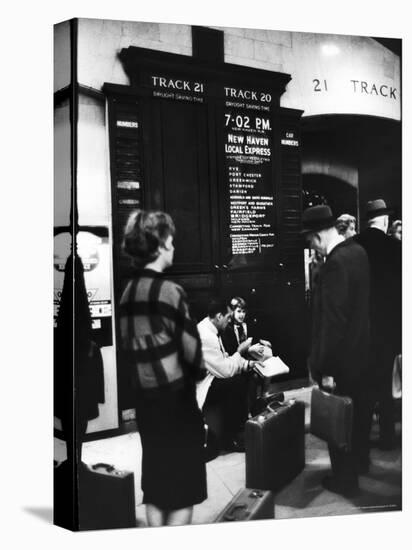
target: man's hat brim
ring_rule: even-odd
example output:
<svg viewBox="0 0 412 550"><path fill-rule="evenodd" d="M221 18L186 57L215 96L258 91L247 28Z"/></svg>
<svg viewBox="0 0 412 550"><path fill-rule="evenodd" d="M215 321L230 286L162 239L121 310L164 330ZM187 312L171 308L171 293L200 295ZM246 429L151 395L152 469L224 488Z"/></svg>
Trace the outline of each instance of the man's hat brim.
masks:
<svg viewBox="0 0 412 550"><path fill-rule="evenodd" d="M382 208L374 211L368 212L365 215L364 219L368 220L379 216L386 215L391 215L395 212L392 209L388 208Z"/></svg>
<svg viewBox="0 0 412 550"><path fill-rule="evenodd" d="M314 221L313 223L309 224L307 223L305 228L303 228L300 232L301 235L306 235L310 233L314 233L322 230L332 228L330 227L335 227L336 221L336 219L332 217L332 218L327 219L318 221Z"/></svg>

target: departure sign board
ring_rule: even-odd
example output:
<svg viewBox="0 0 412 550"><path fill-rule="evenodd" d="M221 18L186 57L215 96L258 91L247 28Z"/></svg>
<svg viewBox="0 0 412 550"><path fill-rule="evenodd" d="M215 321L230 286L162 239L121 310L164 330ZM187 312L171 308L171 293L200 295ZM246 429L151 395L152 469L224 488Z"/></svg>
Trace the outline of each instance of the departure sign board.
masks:
<svg viewBox="0 0 412 550"><path fill-rule="evenodd" d="M229 194L229 232L232 256L240 255L255 259L263 258L272 252L275 245L274 220L275 214L272 167L273 159L271 105L272 97L270 93L229 87L225 87L224 131L225 176Z"/></svg>

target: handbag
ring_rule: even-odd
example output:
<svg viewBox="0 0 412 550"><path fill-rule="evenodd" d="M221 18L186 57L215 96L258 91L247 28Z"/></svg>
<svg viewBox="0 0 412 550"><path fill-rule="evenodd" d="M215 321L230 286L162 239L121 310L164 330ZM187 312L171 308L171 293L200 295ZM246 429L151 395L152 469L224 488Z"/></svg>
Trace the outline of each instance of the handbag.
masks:
<svg viewBox="0 0 412 550"><path fill-rule="evenodd" d="M353 419L353 403L351 398L346 396L341 396L326 392L318 388L313 388L311 399L311 409L310 432L314 435L325 441L329 444L341 450L350 451L351 446Z"/></svg>

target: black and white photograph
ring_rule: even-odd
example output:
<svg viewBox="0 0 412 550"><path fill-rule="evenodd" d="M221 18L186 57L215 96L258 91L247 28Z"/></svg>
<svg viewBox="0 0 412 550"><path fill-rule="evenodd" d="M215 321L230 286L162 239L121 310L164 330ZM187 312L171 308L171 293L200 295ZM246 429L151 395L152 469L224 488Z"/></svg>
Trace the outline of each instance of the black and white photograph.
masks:
<svg viewBox="0 0 412 550"><path fill-rule="evenodd" d="M55 179L55 341L54 354L55 474L55 522L75 530L165 526L393 511L402 509L401 416L402 388L401 305L402 195L401 152L401 40L396 38L80 18L56 24L54 31ZM68 474L75 480L73 518L64 497Z"/></svg>
<svg viewBox="0 0 412 550"><path fill-rule="evenodd" d="M408 218L409 34L404 10L398 2L336 5L319 0L287 4L241 0L206 6L181 0L143 4L94 0L39 9L19 1L9 9L4 37L5 180L3 205L5 324L4 352L4 486L2 507L5 547L41 544L43 548L111 548L116 545L180 548L281 546L338 549L365 544L379 548L404 547L409 513L408 430L408 356Z"/></svg>

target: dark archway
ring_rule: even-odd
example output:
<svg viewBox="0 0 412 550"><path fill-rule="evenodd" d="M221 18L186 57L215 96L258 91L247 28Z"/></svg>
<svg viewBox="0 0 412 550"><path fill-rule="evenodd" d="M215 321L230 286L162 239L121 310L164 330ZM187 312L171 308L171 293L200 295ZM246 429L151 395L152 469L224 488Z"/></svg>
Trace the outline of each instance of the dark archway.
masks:
<svg viewBox="0 0 412 550"><path fill-rule="evenodd" d="M303 198L303 207L306 208L315 204L320 204L325 203L330 206L335 216L345 213L351 214L357 217L357 207L358 197L357 189L346 182L332 176L321 174L303 174L302 184L304 193Z"/></svg>
<svg viewBox="0 0 412 550"><path fill-rule="evenodd" d="M368 200L383 198L394 210L396 219L402 217L402 156L401 122L396 120L362 115L322 115L302 118L302 158L303 188L308 194L322 195L337 215L346 211L356 216L363 225L364 208ZM353 206L354 195L357 194L357 205Z"/></svg>

